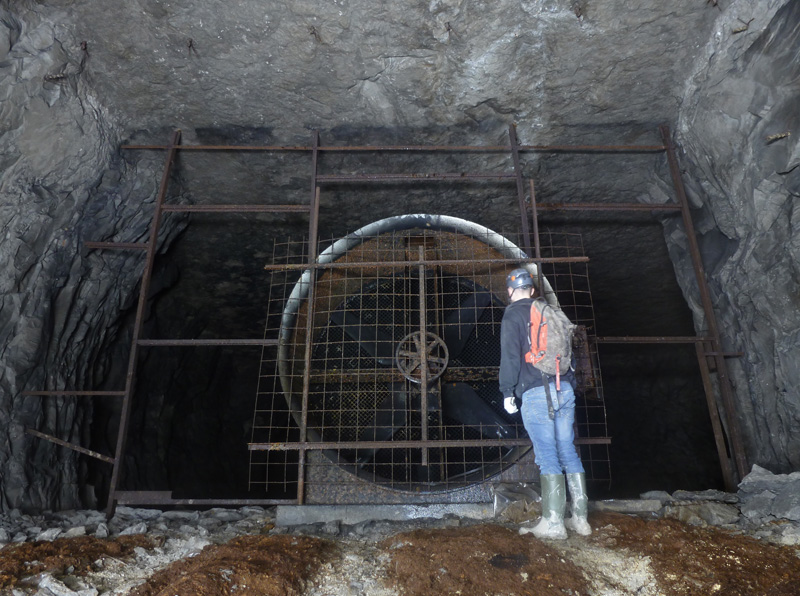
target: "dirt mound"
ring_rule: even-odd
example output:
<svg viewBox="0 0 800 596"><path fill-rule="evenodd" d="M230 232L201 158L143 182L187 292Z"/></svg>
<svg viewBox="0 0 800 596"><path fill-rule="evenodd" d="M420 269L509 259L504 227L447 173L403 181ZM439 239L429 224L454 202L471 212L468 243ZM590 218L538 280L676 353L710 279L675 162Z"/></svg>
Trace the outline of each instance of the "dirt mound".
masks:
<svg viewBox="0 0 800 596"><path fill-rule="evenodd" d="M471 527L434 530L419 530L399 534L381 543L382 547L391 551L391 563L388 569L389 578L401 586L402 594L410 596L428 596L432 594L459 594L463 596L484 596L488 594L513 594L521 596L540 596L588 593L588 584L581 570L543 542L520 535L511 529L494 525L477 525Z"/></svg>
<svg viewBox="0 0 800 596"><path fill-rule="evenodd" d="M691 527L675 520L664 519L648 520L620 514L598 513L591 518L596 531L589 540L604 547L618 549L623 548L650 558L652 571L667 594L678 596L705 596L719 594L730 596L752 596L758 594L768 594L772 596L799 596L800 561L792 548L766 543L751 537L739 535L714 528Z"/></svg>
<svg viewBox="0 0 800 596"><path fill-rule="evenodd" d="M300 536L258 536L237 537L226 544L208 546L197 556L176 562L157 572L144 584L131 591L131 596L227 596L234 593L238 596L292 596L302 594L309 577L317 571L321 563L330 558L336 549L332 542L316 538Z"/></svg>
<svg viewBox="0 0 800 596"><path fill-rule="evenodd" d="M119 536L114 539L103 539L87 536L57 539L51 542L41 541L8 545L0 549L0 588L10 588L16 586L22 579L45 572L55 575L84 575L92 570L96 560L106 557L121 559L127 558L136 547L153 548L160 541L143 535Z"/></svg>

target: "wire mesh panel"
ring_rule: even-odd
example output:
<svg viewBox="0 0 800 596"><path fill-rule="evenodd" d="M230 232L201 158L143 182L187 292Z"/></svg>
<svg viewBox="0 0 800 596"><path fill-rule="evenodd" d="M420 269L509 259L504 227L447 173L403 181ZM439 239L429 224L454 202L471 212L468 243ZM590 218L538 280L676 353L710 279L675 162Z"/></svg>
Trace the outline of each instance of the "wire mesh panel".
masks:
<svg viewBox="0 0 800 596"><path fill-rule="evenodd" d="M595 319L587 263L556 263L543 263L542 270L558 297L562 310L578 327L573 343L575 356L576 392L578 399L576 405L576 436L583 440L578 443L579 452L589 479L608 484L611 478L609 446L607 442L592 442L591 439L603 439L607 437L607 422L602 383L602 378L596 343L589 339L595 335ZM547 230L540 233L542 256L551 258L585 256L581 234L574 233L552 232Z"/></svg>
<svg viewBox="0 0 800 596"><path fill-rule="evenodd" d="M525 455L531 447L519 415L505 413L497 382L500 359L500 324L507 300L504 277L519 263L520 251L506 236L422 228L387 230L321 246L319 265L314 271L298 269L307 251L304 243L288 241L275 243L267 334L280 334L279 347L265 349L253 426L253 444L260 447L251 451L251 488L262 487L269 493L291 492L300 480L313 492L319 484L327 494L360 493L365 503L373 500L377 491L394 491L402 503L410 495L451 493L498 478L533 480L537 472ZM584 263L581 275L556 268L546 274L561 280L562 289L553 285L568 312L581 325L592 327L593 320ZM587 352L589 389L583 402L603 405L595 356ZM600 429L597 415L582 414L578 433L605 438L604 410ZM565 245L548 248L557 254L580 248L580 239L552 237ZM298 456L298 449L307 449L308 460ZM603 477L608 478L607 450Z"/></svg>

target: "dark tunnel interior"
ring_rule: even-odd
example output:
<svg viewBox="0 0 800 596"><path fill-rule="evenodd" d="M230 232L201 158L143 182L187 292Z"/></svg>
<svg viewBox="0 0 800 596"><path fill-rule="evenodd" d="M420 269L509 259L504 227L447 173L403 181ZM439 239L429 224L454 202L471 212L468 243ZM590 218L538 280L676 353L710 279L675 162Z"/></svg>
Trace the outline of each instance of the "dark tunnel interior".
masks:
<svg viewBox="0 0 800 596"><path fill-rule="evenodd" d="M297 478L288 477L283 494L250 487L253 475L248 450L259 383L267 383L260 368L262 346L158 347L141 351L121 489L133 491L172 491L174 498L290 498ZM629 345L611 343L598 346L609 447L609 470L590 487L594 498L634 497L648 490L697 490L722 487L722 478L694 345L661 343ZM157 256L143 338L261 338L276 319L266 264L270 261L274 242L307 236L308 219L301 215L193 214L180 223L185 227L168 251ZM570 233L582 239L596 323L591 336L694 336L691 312L678 286L664 239L663 222L674 214L604 212L575 215L543 212L539 216L540 235ZM372 185L358 184L330 189L323 194L319 221L321 246L385 215L421 212L449 213L487 226L511 237L519 236L521 223L513 185ZM536 202L635 201L638 183L630 164L663 169L663 156L569 156L560 163L553 157L529 160L524 166L538 184ZM91 449L112 452L119 412L111 402L95 405ZM171 188L173 197L195 201L195 172L205 183L212 178L198 158L181 156ZM107 466L88 463L82 471L101 504L110 479ZM619 176L603 177L604 188L592 188L587 179L595 168L619 168ZM423 168L415 158L401 164L378 159L378 168ZM301 203L308 190L287 184L285 195ZM259 196L239 196L229 189L225 203L258 202ZM350 168L354 165L338 159L323 163L330 170ZM257 161L241 159L244 178ZM122 354L131 337L120 337L118 349ZM447 156L435 166L445 172L449 166Z"/></svg>

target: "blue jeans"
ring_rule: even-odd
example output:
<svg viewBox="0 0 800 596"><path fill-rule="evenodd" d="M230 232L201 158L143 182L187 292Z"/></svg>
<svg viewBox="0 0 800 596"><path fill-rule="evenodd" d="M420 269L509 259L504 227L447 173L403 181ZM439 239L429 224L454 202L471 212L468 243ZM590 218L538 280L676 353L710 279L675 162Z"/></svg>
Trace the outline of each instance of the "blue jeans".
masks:
<svg viewBox="0 0 800 596"><path fill-rule="evenodd" d="M574 444L574 432L573 427L575 408L575 395L569 382L561 382L561 392L557 392L553 381L550 385L553 406L555 410L555 420L549 419L546 394L543 386L531 388L522 395L521 413L523 424L533 444L535 459L542 475L568 473L583 473L584 469Z"/></svg>

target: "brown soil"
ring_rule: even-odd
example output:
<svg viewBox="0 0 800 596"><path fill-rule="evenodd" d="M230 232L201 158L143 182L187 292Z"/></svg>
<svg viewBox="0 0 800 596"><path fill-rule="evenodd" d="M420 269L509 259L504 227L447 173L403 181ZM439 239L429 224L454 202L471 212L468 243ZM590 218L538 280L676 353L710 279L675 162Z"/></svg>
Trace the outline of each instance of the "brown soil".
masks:
<svg viewBox="0 0 800 596"><path fill-rule="evenodd" d="M156 541L143 535L121 536L115 539L103 539L87 536L58 539L51 542L41 541L8 545L0 549L0 588L10 588L16 586L23 578L46 572L56 575L72 574L77 575L84 575L93 569L94 562L105 557L124 559L137 547L152 548L156 545Z"/></svg>
<svg viewBox="0 0 800 596"><path fill-rule="evenodd" d="M800 561L793 548L766 543L748 536L737 535L715 528L697 528L669 519L648 520L614 513L600 513L590 518L595 531L589 540L606 548L623 548L650 557L652 569L665 593L671 596L705 596L717 594L728 596L796 596L800 595Z"/></svg>
<svg viewBox="0 0 800 596"><path fill-rule="evenodd" d="M242 536L221 545L209 545L196 556L181 559L159 570L130 592L131 596L295 596L302 594L337 596L363 593L350 585L371 586L369 594L413 596L436 594L458 594L462 596L527 596L607 594L644 594L664 596L761 596L800 596L800 561L795 548L778 546L718 529L692 527L670 519L647 520L622 514L598 513L589 517L595 532L587 538L573 536L565 542L545 542L518 534L515 526L489 523L401 532L379 541L345 538L336 541L287 534ZM15 585L24 593L34 593L33 583L20 580L47 571L56 576L80 575L91 581L94 562L105 557L135 565L134 547L152 549L163 544L145 536L124 536L112 540L88 537L9 545L0 550L0 594ZM628 589L617 581L649 560L651 583ZM604 576L610 592L595 581ZM613 560L602 555L614 551Z"/></svg>
<svg viewBox="0 0 800 596"><path fill-rule="evenodd" d="M410 596L428 596L432 594L458 594L462 596L508 595L533 596L586 594L588 584L579 568L562 557L545 543L503 527L492 525L477 525L471 527L434 530L420 530L399 534L383 542L380 546L392 552L388 573L390 578L402 587L402 594Z"/></svg>
<svg viewBox="0 0 800 596"><path fill-rule="evenodd" d="M148 581L131 592L131 596L227 596L234 593L238 596L293 596L301 594L308 578L317 571L321 563L329 559L336 550L332 542L310 537L285 535L273 536L256 535L237 538L223 545L208 546L197 556L179 561L154 574Z"/></svg>

